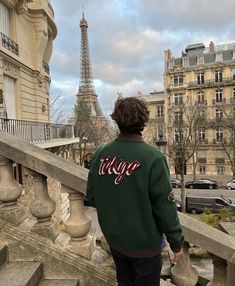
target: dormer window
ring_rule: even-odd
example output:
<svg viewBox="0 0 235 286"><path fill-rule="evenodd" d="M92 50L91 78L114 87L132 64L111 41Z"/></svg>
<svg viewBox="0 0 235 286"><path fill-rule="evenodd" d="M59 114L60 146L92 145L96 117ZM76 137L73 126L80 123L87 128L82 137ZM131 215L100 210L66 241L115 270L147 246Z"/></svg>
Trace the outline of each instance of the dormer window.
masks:
<svg viewBox="0 0 235 286"><path fill-rule="evenodd" d="M216 52L216 62L223 61L223 56L222 52Z"/></svg>
<svg viewBox="0 0 235 286"><path fill-rule="evenodd" d="M198 65L203 64L204 64L204 56L202 55L200 56L198 56L197 59L197 63Z"/></svg>

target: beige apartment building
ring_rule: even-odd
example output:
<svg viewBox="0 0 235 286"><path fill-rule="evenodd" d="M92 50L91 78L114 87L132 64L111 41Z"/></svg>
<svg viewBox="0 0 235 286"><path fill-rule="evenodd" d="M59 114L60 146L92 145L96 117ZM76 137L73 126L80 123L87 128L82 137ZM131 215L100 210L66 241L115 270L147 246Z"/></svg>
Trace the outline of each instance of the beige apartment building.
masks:
<svg viewBox="0 0 235 286"><path fill-rule="evenodd" d="M164 80L166 100L165 103L166 116L167 136L174 131L169 120L169 116L173 114L177 115L177 108L185 102L190 101L198 107L204 107L209 124L198 130L199 147L192 158L185 167L185 174L193 174L193 164L196 169L196 174L203 175L231 175L231 165L225 152L223 147L234 142L234 136L225 124L218 124L224 118L226 110L235 110L235 43L216 45L211 41L209 47L205 47L205 45L201 43L187 46L185 50L180 57L174 57L170 50L165 51L165 71ZM174 173L174 167L171 163L171 172Z"/></svg>
<svg viewBox="0 0 235 286"><path fill-rule="evenodd" d="M42 122L46 122L50 121L49 103L49 87L50 83L49 66L49 62L52 51L52 44L57 32L54 20L54 12L49 0L0 0L0 117L11 119L16 119Z"/></svg>
<svg viewBox="0 0 235 286"><path fill-rule="evenodd" d="M145 100L147 104L149 112L149 119L147 125L144 130L143 135L144 138L146 142L155 146L157 141L162 135L162 139L166 139L165 134L166 136L165 127L165 95L164 91L155 91L148 94L135 96L138 98L141 98Z"/></svg>

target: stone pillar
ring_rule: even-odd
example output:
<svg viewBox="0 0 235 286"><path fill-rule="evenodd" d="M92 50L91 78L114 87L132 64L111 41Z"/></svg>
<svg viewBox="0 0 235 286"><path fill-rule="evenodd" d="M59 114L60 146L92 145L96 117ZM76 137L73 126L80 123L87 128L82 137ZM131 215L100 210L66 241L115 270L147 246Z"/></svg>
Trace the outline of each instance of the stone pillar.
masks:
<svg viewBox="0 0 235 286"><path fill-rule="evenodd" d="M94 233L91 232L91 223L90 219L86 216L83 201L84 195L62 184L62 191L69 194L69 198L70 214L68 219L64 222L65 228L65 232L69 234L71 237L69 244L67 248L71 251L90 260L95 249L95 244Z"/></svg>
<svg viewBox="0 0 235 286"><path fill-rule="evenodd" d="M45 176L35 172L31 170L31 174L33 178L33 182L35 199L30 207L32 215L37 218L37 222L34 226L32 230L33 231L40 235L54 240L58 236L59 232L59 224L52 219L52 215L55 211L56 207L56 203L51 199L48 193L47 180Z"/></svg>
<svg viewBox="0 0 235 286"><path fill-rule="evenodd" d="M226 274L227 262L223 259L210 253L211 258L212 258L214 269L213 273L214 271L213 279L206 285L209 286L223 286L227 285L226 282Z"/></svg>
<svg viewBox="0 0 235 286"><path fill-rule="evenodd" d="M23 206L17 202L22 193L22 186L14 179L13 172L12 161L0 155L0 203L1 201L0 210L0 217L16 225L20 224L26 217L26 212Z"/></svg>
<svg viewBox="0 0 235 286"><path fill-rule="evenodd" d="M183 256L179 259L175 266L173 266L171 270L172 274L172 281L178 286L195 286L197 283L198 279L198 275L196 269L191 265L189 253L189 245L186 241L183 248L184 252Z"/></svg>

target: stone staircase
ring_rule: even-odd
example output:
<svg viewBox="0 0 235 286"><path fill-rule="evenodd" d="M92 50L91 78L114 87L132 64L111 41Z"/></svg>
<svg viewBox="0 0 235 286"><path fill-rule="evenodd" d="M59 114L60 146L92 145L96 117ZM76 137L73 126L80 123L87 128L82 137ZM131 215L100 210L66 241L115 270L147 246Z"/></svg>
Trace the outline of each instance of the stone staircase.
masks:
<svg viewBox="0 0 235 286"><path fill-rule="evenodd" d="M78 279L44 279L43 265L41 262L27 261L9 261L8 248L6 245L1 245L0 248L0 286L78 286L79 284Z"/></svg>
<svg viewBox="0 0 235 286"><path fill-rule="evenodd" d="M0 220L0 286L112 286L117 285L115 277L115 270L113 262L110 256L102 250L96 251L92 261L88 261L81 257L67 251L61 247L60 242L53 244L48 240L28 231L25 231L24 222L17 228ZM162 279L160 286L173 286L173 284ZM107 258L101 260L101 253Z"/></svg>

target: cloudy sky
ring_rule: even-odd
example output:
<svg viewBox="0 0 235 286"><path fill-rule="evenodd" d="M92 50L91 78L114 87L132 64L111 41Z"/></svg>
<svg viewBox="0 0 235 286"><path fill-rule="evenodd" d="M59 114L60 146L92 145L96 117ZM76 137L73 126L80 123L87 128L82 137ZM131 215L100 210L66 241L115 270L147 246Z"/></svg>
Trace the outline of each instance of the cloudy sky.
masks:
<svg viewBox="0 0 235 286"><path fill-rule="evenodd" d="M180 57L181 53L188 44L203 42L207 47L211 39L216 44L226 43L235 41L235 23L234 19L235 5L235 0L121 0L50 0L54 9L58 33L54 43L53 53L50 64L52 80L51 93L60 93L66 112L71 114L76 100L76 95L79 83L80 63L80 29L79 24L82 14L82 6L85 5L85 17L88 22L89 48L95 87L102 110L105 115L109 115L119 91L125 96L135 95L139 92L146 94L155 90L159 91L163 89L164 57L164 50L171 49L175 57Z"/></svg>

